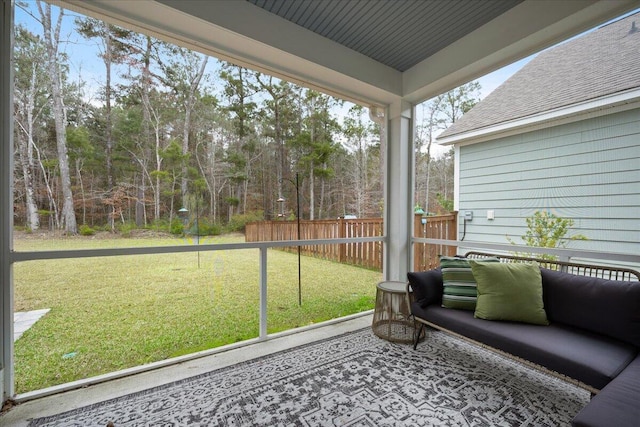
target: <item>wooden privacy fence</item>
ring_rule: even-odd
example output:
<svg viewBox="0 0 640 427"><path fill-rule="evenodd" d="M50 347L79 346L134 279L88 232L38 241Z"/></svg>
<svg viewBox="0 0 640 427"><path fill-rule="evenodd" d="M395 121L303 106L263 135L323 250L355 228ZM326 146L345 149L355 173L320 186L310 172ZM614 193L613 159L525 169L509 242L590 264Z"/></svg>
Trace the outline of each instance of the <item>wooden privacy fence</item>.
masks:
<svg viewBox="0 0 640 427"><path fill-rule="evenodd" d="M457 211L447 215L429 216L423 216L416 214L414 217L414 236L424 238L452 240L457 240ZM414 243L414 271L423 271L438 267L440 255L452 256L456 254L457 246L452 246L418 243Z"/></svg>
<svg viewBox="0 0 640 427"><path fill-rule="evenodd" d="M297 228L297 221L267 221L255 222L246 224L245 233L246 242L296 240L329 239L382 236L382 218L377 218L365 219L310 220L300 220L300 238L298 239ZM355 242L342 244L308 245L301 247L301 254L364 267L381 270L382 262L382 242ZM297 247L282 248L291 252L297 252Z"/></svg>
<svg viewBox="0 0 640 427"><path fill-rule="evenodd" d="M383 223L382 218L364 219L308 220L300 220L300 238L298 239L298 221L266 221L247 223L245 230L245 238L246 242L347 238L383 236ZM355 242L351 243L314 245L301 246L302 254L378 270L382 270L382 242ZM424 225L420 215L415 216L415 236L420 237L456 240L457 213L447 215L425 217ZM414 248L414 270L419 271L437 267L439 263L438 255L455 255L456 247L415 243ZM291 252L297 252L297 247L289 247L281 249Z"/></svg>

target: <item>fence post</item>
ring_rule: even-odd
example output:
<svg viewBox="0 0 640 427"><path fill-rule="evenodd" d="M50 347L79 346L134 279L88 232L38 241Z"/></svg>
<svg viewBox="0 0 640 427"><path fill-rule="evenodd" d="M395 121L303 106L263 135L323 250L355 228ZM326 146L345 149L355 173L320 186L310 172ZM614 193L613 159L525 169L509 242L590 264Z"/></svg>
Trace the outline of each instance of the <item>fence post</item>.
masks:
<svg viewBox="0 0 640 427"><path fill-rule="evenodd" d="M450 221L451 227L451 234L449 234L448 239L451 240L457 240L458 238L458 211L453 211L452 214L452 220ZM454 248L450 247L449 250L449 255L451 256L456 255L457 251L457 248Z"/></svg>
<svg viewBox="0 0 640 427"><path fill-rule="evenodd" d="M413 247L414 249L414 271L420 271L422 263L422 255L424 251L425 245L420 243L414 243ZM418 231L422 231L421 214L414 214L414 237L425 237Z"/></svg>
<svg viewBox="0 0 640 427"><path fill-rule="evenodd" d="M338 238L345 238L346 236L346 224L344 219L340 217L338 225ZM346 244L344 243L339 245L339 262L344 262L346 258Z"/></svg>

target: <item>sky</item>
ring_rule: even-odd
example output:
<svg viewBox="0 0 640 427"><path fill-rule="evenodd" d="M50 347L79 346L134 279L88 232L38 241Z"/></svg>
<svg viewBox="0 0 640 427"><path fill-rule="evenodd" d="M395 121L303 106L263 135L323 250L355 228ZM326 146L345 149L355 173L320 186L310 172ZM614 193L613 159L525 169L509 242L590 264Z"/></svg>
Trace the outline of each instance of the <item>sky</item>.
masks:
<svg viewBox="0 0 640 427"><path fill-rule="evenodd" d="M509 78L517 72L536 56L535 54L522 59L483 76L475 80L479 82L481 87L479 98L481 100L483 99ZM449 151L452 147L435 144L431 147L432 156L439 157ZM416 110L416 121L419 125L422 119L420 106Z"/></svg>
<svg viewBox="0 0 640 427"><path fill-rule="evenodd" d="M69 75L72 81L83 80L86 99L96 105L100 102L97 101L99 88L104 84L105 66L99 56L100 49L95 39L87 40L75 31L75 18L85 16L69 10L65 10L61 28L61 36L60 51L67 54L72 59L68 62L71 68ZM39 19L39 14L35 0L21 0L28 5L28 12L16 4L14 20L15 25L22 24L35 34L42 34L42 25L35 19ZM207 70L212 75L217 75L218 62L209 60ZM54 23L58 16L57 12L60 8L53 6L52 11ZM114 79L118 79L117 74L123 70L116 65L115 68Z"/></svg>
<svg viewBox="0 0 640 427"><path fill-rule="evenodd" d="M536 56L532 55L520 60L486 75L477 80L481 86L480 98L483 99L494 90L510 77L518 71L532 59Z"/></svg>

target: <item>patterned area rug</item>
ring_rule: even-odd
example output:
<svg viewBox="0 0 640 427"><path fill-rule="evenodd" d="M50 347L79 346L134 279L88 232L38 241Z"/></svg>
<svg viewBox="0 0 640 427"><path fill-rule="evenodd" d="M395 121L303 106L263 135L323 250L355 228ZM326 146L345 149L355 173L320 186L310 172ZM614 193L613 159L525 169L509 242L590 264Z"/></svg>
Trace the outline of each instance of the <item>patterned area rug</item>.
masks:
<svg viewBox="0 0 640 427"><path fill-rule="evenodd" d="M431 330L415 352L411 345L390 343L374 336L368 328L359 331L285 351L145 391L49 417L32 420L29 426L105 426L111 421L116 427L135 426L437 426L565 426L588 401L589 392L441 332Z"/></svg>

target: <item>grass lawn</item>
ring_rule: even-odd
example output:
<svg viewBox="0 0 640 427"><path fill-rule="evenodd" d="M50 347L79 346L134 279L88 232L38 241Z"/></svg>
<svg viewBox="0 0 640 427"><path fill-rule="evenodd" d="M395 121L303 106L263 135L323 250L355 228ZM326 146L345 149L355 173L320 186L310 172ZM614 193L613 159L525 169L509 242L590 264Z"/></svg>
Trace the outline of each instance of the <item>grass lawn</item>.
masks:
<svg viewBox="0 0 640 427"><path fill-rule="evenodd" d="M127 256L22 262L14 265L15 311L23 311L50 308L49 312L21 337L15 344L16 392L21 393L257 337L259 332L259 251L255 249L206 252L196 253ZM382 273L327 261L302 256L302 306L298 306L297 255L275 250L268 250L268 332L272 333L339 317L373 308L376 285ZM15 250L100 248L181 244L182 240L168 237L139 239L99 238L24 239L16 237ZM210 238L207 243L244 242L243 236Z"/></svg>

